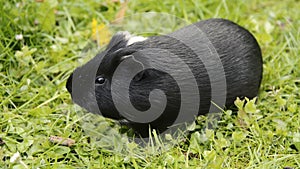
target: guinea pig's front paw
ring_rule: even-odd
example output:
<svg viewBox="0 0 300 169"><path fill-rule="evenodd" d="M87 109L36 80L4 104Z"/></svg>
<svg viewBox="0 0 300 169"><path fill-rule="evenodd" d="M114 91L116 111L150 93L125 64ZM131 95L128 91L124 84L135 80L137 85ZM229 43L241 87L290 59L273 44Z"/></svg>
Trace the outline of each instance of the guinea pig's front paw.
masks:
<svg viewBox="0 0 300 169"><path fill-rule="evenodd" d="M128 135L129 134L132 138L134 135L142 138L148 138L149 136L149 126L148 124L144 124L134 123L129 121L125 119L121 119L123 120L119 120L119 123L121 126L126 128L127 132L129 131Z"/></svg>
<svg viewBox="0 0 300 169"><path fill-rule="evenodd" d="M122 119L118 121L120 125L124 125L127 126L131 123L126 119Z"/></svg>

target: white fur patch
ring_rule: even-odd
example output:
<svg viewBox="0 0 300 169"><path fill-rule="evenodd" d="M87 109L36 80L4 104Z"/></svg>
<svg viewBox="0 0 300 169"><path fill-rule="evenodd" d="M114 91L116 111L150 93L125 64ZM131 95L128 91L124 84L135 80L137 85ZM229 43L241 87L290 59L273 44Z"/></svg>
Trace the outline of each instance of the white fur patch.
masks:
<svg viewBox="0 0 300 169"><path fill-rule="evenodd" d="M129 32L125 31L124 32L120 32L124 35L125 35L125 39L127 40L127 44L126 45L128 46L134 43L143 41L147 39L147 38L140 36L135 36L130 34Z"/></svg>
<svg viewBox="0 0 300 169"><path fill-rule="evenodd" d="M145 41L147 38L140 36L133 36L128 40L127 45L127 46L137 42Z"/></svg>

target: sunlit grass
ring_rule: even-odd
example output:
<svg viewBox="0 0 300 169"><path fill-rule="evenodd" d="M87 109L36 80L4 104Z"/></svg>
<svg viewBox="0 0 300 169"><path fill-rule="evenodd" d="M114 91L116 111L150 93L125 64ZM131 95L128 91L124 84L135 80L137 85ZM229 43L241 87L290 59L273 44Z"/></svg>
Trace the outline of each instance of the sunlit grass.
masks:
<svg viewBox="0 0 300 169"><path fill-rule="evenodd" d="M33 1L0 1L0 89L1 95L0 112L0 137L4 143L0 145L0 168L82 168L233 168L277 168L290 167L297 168L300 164L300 66L300 11L300 2L296 0L280 1L241 1L237 0L229 1L199 1L195 0L183 1L129 1L126 12L127 16L144 12L164 12L180 18L189 23L204 19L215 17L227 18L236 22L248 29L256 36L262 49L264 62L264 73L260 93L256 103L249 101L245 107L240 107L238 111L227 110L218 123L219 128L203 130L201 122L205 121L205 117L199 117L197 125L191 135L189 140L181 141L179 145L158 155L153 155L150 150L143 151L131 144L124 145L126 150L121 153L116 153L100 148L97 141L92 139L88 133L83 131L82 117L77 114L79 110L75 108L65 88L65 82L71 72L79 65L90 58L98 49L92 41L92 27L93 17L100 24L109 25L115 18L121 7L120 3L107 0L102 2L94 1L58 1L52 0L43 2ZM68 147L50 141L49 137L54 135L75 140L75 145ZM11 158L16 152L20 152L20 158L10 163ZM99 130L105 133L112 123L108 122ZM145 31L142 24L133 33L138 34ZM177 27L167 25L165 31L171 31ZM162 29L158 26L157 31Z"/></svg>

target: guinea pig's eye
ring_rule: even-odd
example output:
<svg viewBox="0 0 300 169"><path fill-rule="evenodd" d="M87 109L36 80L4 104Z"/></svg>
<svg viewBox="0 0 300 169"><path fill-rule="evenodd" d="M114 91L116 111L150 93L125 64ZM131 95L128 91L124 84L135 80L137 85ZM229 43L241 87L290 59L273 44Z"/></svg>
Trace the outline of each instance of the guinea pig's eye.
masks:
<svg viewBox="0 0 300 169"><path fill-rule="evenodd" d="M96 77L95 83L100 85L104 84L106 79L104 77L100 76L98 77Z"/></svg>

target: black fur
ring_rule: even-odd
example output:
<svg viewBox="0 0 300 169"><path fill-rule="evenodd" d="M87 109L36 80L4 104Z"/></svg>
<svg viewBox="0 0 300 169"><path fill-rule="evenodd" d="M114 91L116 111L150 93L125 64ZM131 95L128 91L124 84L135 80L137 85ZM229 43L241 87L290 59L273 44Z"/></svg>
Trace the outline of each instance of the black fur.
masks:
<svg viewBox="0 0 300 169"><path fill-rule="evenodd" d="M106 50L95 57L104 57L98 69L96 76L100 76L106 79L105 83L100 85L95 84L95 90L98 106L103 116L118 120L131 127L143 137L147 137L149 125L161 132L165 131L169 126L173 124L179 111L181 100L179 87L173 77L166 73L153 69L147 69L141 72L131 81L130 88L130 101L137 110L144 111L150 108L149 97L149 93L154 89L160 89L164 91L167 97L167 106L163 114L157 119L150 123L137 123L124 119L116 109L112 100L110 84L112 79L113 74L118 65L130 55L139 58L141 50L151 48L158 48L167 50L183 60L189 67L196 79L200 93L200 107L197 115L208 113L211 102L211 86L207 69L215 69L213 64L209 67L205 67L202 62L189 47L181 41L169 36L153 36L144 41L134 43L131 45L127 46L127 37L123 34L118 32L112 39ZM210 19L193 24L204 32L206 36L211 42L219 55L225 71L227 89L227 93L225 106L231 106L237 97L245 97L252 98L257 96L262 76L262 58L260 48L256 40L249 31L230 21L223 19ZM156 61L163 62L172 63L172 58L166 56ZM67 83L67 89L72 94L72 74ZM177 73L183 73L179 70L173 70ZM155 53L151 53L151 57L155 57ZM185 78L184 73L181 78ZM225 105L218 105L222 107Z"/></svg>

